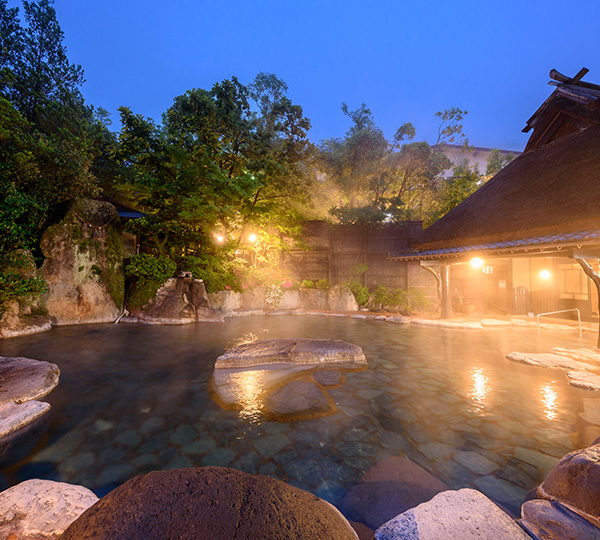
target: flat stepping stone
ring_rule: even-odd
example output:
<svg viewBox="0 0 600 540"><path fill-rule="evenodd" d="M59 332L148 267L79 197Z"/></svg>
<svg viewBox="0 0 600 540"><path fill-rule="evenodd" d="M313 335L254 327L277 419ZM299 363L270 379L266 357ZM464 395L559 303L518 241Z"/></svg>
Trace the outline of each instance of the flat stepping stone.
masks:
<svg viewBox="0 0 600 540"><path fill-rule="evenodd" d="M595 391L600 391L600 376L595 374L583 371L570 371L567 373L568 383L569 385L586 390Z"/></svg>
<svg viewBox="0 0 600 540"><path fill-rule="evenodd" d="M216 359L215 370L226 368L239 368L255 366L283 364L308 364L312 365L331 364L342 364L348 366L365 366L367 363L362 349L356 345L341 340L319 339L268 339L243 344L228 350L221 356Z"/></svg>
<svg viewBox="0 0 600 540"><path fill-rule="evenodd" d="M59 537L70 524L74 521L87 509L98 501L98 497L90 490L82 486L46 480L35 479L23 482L0 493L0 538L9 538L11 534L20 539L54 539Z"/></svg>
<svg viewBox="0 0 600 540"><path fill-rule="evenodd" d="M31 424L50 411L51 407L49 403L35 401L32 401L21 404L11 403L0 405L0 439L5 437L18 430Z"/></svg>
<svg viewBox="0 0 600 540"><path fill-rule="evenodd" d="M174 538L185 540L242 538L246 540L280 539L312 540L317 539L357 540L356 534L341 513L330 504L310 493L267 476L251 475L232 469L216 467L202 467L157 471L131 479L108 494L75 521L62 535L60 540L130 540L134 539L159 540Z"/></svg>
<svg viewBox="0 0 600 540"><path fill-rule="evenodd" d="M0 404L12 402L21 403L37 399L50 393L58 383L60 372L57 364L21 357L0 357Z"/></svg>
<svg viewBox="0 0 600 540"><path fill-rule="evenodd" d="M530 353L512 352L506 355L506 359L516 362L534 366L544 367L552 369L561 369L579 371L593 371L597 368L592 365L577 361L563 355L548 353Z"/></svg>
<svg viewBox="0 0 600 540"><path fill-rule="evenodd" d="M431 500L401 514L386 523L376 530L373 540L437 540L444 539L481 540L482 538L498 540L531 540L531 537L504 512L480 492L470 489L463 489L456 491L446 491L437 495Z"/></svg>
<svg viewBox="0 0 600 540"><path fill-rule="evenodd" d="M597 540L600 536L600 528L570 509L555 501L537 500L531 500L524 503L521 508L522 518L519 523L533 538L548 539L579 540Z"/></svg>
<svg viewBox="0 0 600 540"><path fill-rule="evenodd" d="M594 365L600 368L600 351L597 349L582 348L576 349L568 349L557 347L553 347L552 350L553 353L561 355L566 356L575 360Z"/></svg>

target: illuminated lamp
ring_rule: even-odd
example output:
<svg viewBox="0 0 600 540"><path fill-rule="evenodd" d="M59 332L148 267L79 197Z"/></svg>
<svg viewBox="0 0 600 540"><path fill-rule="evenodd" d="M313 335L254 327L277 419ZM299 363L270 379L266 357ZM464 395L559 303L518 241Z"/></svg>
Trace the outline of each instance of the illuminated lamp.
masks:
<svg viewBox="0 0 600 540"><path fill-rule="evenodd" d="M476 257L472 259L471 258L470 264L472 268L477 269L481 268L483 265L483 260L481 259L482 258Z"/></svg>
<svg viewBox="0 0 600 540"><path fill-rule="evenodd" d="M257 241L257 237L256 234L251 233L248 237L249 242L254 243Z"/></svg>
<svg viewBox="0 0 600 540"><path fill-rule="evenodd" d="M540 272L540 278L545 280L550 278L551 276L551 274L549 270L545 269Z"/></svg>

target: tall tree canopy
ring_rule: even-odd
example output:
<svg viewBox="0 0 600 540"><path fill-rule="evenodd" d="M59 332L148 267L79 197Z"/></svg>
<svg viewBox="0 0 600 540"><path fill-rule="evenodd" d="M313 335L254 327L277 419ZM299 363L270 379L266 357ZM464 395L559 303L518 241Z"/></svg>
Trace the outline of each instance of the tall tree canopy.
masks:
<svg viewBox="0 0 600 540"><path fill-rule="evenodd" d="M185 266L182 256L206 258L223 252L223 246L215 250L213 237L217 231L228 239L228 247L240 246L244 233L267 225L282 228L296 223L298 201L306 200L308 191L301 167L310 158L311 146L305 135L311 125L299 106L293 104L285 94L286 84L273 75L260 74L251 86L244 86L235 77L215 84L210 90L193 89L174 99L174 103L165 113L159 126L125 108L120 109L123 127L119 135L117 158L125 165L127 172L123 177L123 188L149 215L149 219L138 221L134 226L159 253L172 257Z"/></svg>
<svg viewBox="0 0 600 540"><path fill-rule="evenodd" d="M435 114L441 119L437 143L433 147L425 142L412 142L416 134L414 126L408 122L399 127L391 141L387 140L376 124L371 111L365 104L352 112L344 102L341 109L353 122L344 139L328 139L321 143L317 160L319 169L338 187L337 199L329 212L342 223L376 223L389 220L423 219L433 212L436 202L436 196L441 184L440 174L452 165L442 152L445 143L465 140L460 122L466 112L456 108Z"/></svg>

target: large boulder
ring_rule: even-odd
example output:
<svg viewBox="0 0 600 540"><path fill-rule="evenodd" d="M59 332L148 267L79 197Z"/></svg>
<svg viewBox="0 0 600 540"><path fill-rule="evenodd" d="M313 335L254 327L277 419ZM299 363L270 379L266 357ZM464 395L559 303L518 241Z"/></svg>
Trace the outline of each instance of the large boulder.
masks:
<svg viewBox="0 0 600 540"><path fill-rule="evenodd" d="M470 489L463 489L456 491L446 491L437 495L431 500L401 514L386 523L375 531L374 540L434 540L448 539L471 540L491 539L496 540L532 540L529 536L504 512L480 492Z"/></svg>
<svg viewBox="0 0 600 540"><path fill-rule="evenodd" d="M598 540L600 536L600 528L595 524L579 515L563 505L555 501L537 500L524 502L521 509L522 519L518 521L524 529L534 538L538 537L543 540Z"/></svg>
<svg viewBox="0 0 600 540"><path fill-rule="evenodd" d="M60 540L94 540L99 539L124 540L163 540L170 537L185 540L241 538L248 540L280 539L311 540L317 539L357 540L356 534L342 515L330 504L307 492L269 477L246 474L236 470L216 467L204 467L155 472L133 478L104 497L76 520L64 533Z"/></svg>
<svg viewBox="0 0 600 540"><path fill-rule="evenodd" d="M448 487L417 464L404 457L393 456L380 461L377 465L366 472L359 484L351 488L339 504L340 509L349 520L363 523L372 529L376 529L389 520L411 508L429 500L440 492L446 491Z"/></svg>
<svg viewBox="0 0 600 540"><path fill-rule="evenodd" d="M594 445L583 449L574 451L564 456L553 468L537 491L539 497L545 499L556 500L573 508L582 514L600 521L600 445Z"/></svg>
<svg viewBox="0 0 600 540"><path fill-rule="evenodd" d="M61 222L48 228L44 233L41 240L41 249L46 258L40 272L50 288L42 299L54 324L64 324L110 322L116 320L124 302L123 244L120 221L115 207L107 203L93 200L77 199L73 204Z"/></svg>
<svg viewBox="0 0 600 540"><path fill-rule="evenodd" d="M47 540L58 539L67 527L92 505L98 501L98 497L87 488L65 483L37 479L26 481L0 493L0 538L4 539L13 538L20 540Z"/></svg>
<svg viewBox="0 0 600 540"><path fill-rule="evenodd" d="M341 340L321 339L269 339L267 340L259 340L237 346L228 350L221 356L217 358L215 369L232 368L243 368L252 366L280 364L308 364L318 366L340 364L351 367L366 366L366 360L362 349L358 346Z"/></svg>
<svg viewBox="0 0 600 540"><path fill-rule="evenodd" d="M353 311L358 311L359 306L351 290L347 286L339 285L335 285L329 289L327 298L328 304L328 309L332 311L340 311L344 312Z"/></svg>
<svg viewBox="0 0 600 540"><path fill-rule="evenodd" d="M203 280L189 277L169 278L158 290L155 295L147 304L140 308L133 308L130 313L142 322L158 324L186 324L198 321L207 322L223 322L223 316L221 311L211 308Z"/></svg>
<svg viewBox="0 0 600 540"><path fill-rule="evenodd" d="M220 310L225 313L242 308L242 294L232 290L225 290L206 294L211 308Z"/></svg>
<svg viewBox="0 0 600 540"><path fill-rule="evenodd" d="M328 295L327 290L321 289L300 289L299 291L300 306L306 310L328 310L328 305L327 301Z"/></svg>

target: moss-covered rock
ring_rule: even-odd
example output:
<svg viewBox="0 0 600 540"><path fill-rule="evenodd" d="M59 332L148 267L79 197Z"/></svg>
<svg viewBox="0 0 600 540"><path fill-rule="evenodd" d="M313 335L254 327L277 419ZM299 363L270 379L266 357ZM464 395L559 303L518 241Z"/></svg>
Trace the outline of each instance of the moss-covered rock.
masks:
<svg viewBox="0 0 600 540"><path fill-rule="evenodd" d="M46 259L41 270L42 277L48 282L49 291L44 297L44 303L54 323L63 324L102 322L114 321L118 316L124 299L123 244L119 217L115 208L108 203L93 200L75 199L62 222L48 228L42 237L41 248Z"/></svg>

